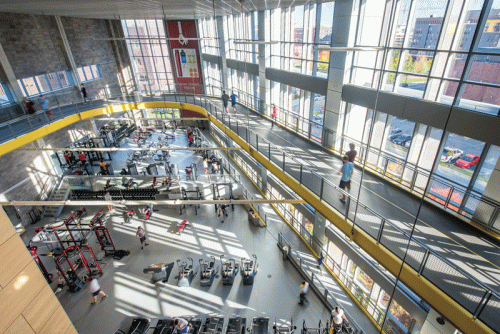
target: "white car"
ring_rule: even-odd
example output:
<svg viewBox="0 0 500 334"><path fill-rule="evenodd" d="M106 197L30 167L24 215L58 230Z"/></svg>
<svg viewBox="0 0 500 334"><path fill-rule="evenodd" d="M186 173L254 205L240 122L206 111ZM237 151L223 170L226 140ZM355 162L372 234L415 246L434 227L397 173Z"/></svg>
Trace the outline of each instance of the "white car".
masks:
<svg viewBox="0 0 500 334"><path fill-rule="evenodd" d="M459 149L447 147L446 146L443 150L442 155L440 160L443 162L448 163L452 163L462 157L463 151Z"/></svg>

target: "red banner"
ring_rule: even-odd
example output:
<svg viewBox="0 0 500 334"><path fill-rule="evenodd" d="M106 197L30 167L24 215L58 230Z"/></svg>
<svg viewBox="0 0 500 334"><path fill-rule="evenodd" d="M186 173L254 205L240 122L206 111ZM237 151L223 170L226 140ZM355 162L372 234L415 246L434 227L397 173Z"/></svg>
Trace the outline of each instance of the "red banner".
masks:
<svg viewBox="0 0 500 334"><path fill-rule="evenodd" d="M171 39L169 40L170 50L170 54L172 61L174 77L177 85L177 91L191 93L202 94L202 77L198 41L191 38L197 38L196 25L194 20L187 21L167 21L167 36Z"/></svg>

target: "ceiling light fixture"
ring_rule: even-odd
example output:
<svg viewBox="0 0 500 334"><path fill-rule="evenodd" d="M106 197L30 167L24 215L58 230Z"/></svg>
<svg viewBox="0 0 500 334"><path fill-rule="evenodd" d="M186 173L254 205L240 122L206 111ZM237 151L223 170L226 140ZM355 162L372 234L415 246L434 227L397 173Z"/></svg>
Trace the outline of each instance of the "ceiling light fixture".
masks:
<svg viewBox="0 0 500 334"><path fill-rule="evenodd" d="M385 48L383 46L371 47L341 47L321 46L314 46L312 51L328 51L335 52L356 51L377 51L382 50Z"/></svg>

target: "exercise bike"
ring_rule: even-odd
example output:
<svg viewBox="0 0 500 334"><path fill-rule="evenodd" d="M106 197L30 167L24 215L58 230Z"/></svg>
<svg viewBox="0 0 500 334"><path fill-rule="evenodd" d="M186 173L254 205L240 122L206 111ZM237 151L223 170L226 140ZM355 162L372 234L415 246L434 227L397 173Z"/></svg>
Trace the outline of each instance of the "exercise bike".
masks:
<svg viewBox="0 0 500 334"><path fill-rule="evenodd" d="M178 270L179 270L178 281L178 286L181 287L189 287L197 272L198 271L194 272L194 261L191 257L186 258L192 263L188 265L187 261L181 262L181 260L177 260Z"/></svg>
<svg viewBox="0 0 500 334"><path fill-rule="evenodd" d="M218 270L218 266L216 269L215 267L215 261L216 261L214 256L210 256L211 260L203 260L201 259L199 260L200 264L201 271L200 278L200 282L201 286L211 286Z"/></svg>
<svg viewBox="0 0 500 334"><path fill-rule="evenodd" d="M254 277L256 276L257 272L257 256L254 254L252 255L255 260L255 261L249 260L251 259L243 258L241 260L241 270L243 278L243 284L246 285L252 285L254 282Z"/></svg>
<svg viewBox="0 0 500 334"><path fill-rule="evenodd" d="M221 265L222 284L225 285L232 285L236 276L238 272L239 266L234 259L223 260L224 255L221 255L220 258L222 266Z"/></svg>

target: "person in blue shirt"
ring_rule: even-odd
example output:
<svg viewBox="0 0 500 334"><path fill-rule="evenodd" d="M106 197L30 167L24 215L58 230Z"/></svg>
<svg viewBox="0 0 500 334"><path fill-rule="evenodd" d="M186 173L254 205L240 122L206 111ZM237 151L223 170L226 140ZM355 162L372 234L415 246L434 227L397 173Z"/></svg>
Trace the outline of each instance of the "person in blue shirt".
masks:
<svg viewBox="0 0 500 334"><path fill-rule="evenodd" d="M345 190L346 186L346 185L350 180L354 166L353 162L349 162L349 158L346 154L342 159L343 161L343 165L341 169L337 174L338 175L342 174L341 179L339 186L342 190ZM345 203L346 201L346 197L344 193L340 199L341 202Z"/></svg>
<svg viewBox="0 0 500 334"><path fill-rule="evenodd" d="M237 96L233 91L231 96L230 96L233 109L234 113L236 114L236 100Z"/></svg>
<svg viewBox="0 0 500 334"><path fill-rule="evenodd" d="M50 119L51 122L52 120L53 113L52 110L50 109L50 105L49 100L44 97L44 95L41 95L38 100L41 106L41 109L45 112L46 112Z"/></svg>

